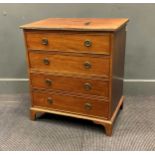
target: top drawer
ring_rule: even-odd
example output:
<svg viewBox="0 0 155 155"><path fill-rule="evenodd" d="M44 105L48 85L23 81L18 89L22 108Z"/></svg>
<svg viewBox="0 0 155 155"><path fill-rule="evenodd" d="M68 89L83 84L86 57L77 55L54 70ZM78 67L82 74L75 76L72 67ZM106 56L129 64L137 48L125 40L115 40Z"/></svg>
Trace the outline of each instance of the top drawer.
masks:
<svg viewBox="0 0 155 155"><path fill-rule="evenodd" d="M25 31L27 46L29 50L35 50L54 51L70 52L85 53L89 53L102 54L109 55L110 53L110 34L105 32L106 33L100 32L78 32L58 31L44 31L34 30L32 31Z"/></svg>

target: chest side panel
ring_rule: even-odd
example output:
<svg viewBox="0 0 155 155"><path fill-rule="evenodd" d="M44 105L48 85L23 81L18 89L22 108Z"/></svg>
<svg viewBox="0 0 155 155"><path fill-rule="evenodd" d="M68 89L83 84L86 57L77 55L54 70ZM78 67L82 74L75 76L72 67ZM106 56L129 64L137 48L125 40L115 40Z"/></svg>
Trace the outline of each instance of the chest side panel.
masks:
<svg viewBox="0 0 155 155"><path fill-rule="evenodd" d="M112 62L112 77L111 81L112 83L111 88L112 86L111 95L111 113L112 115L114 111L117 106L118 103L123 93L123 86L124 70L124 66L125 50L126 32L125 27L122 28L122 29L118 31L113 34L113 41Z"/></svg>

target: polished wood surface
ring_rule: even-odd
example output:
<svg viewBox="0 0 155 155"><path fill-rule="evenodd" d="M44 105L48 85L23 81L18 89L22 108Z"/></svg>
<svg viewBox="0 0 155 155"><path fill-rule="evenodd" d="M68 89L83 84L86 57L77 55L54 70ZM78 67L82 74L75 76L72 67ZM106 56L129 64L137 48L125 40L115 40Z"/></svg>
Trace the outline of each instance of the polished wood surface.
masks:
<svg viewBox="0 0 155 155"><path fill-rule="evenodd" d="M113 74L111 81L112 85L111 90L112 88L111 92L112 96L111 97L111 115L115 110L120 99L123 93L123 84L124 72L124 68L125 50L125 42L126 34L125 27L123 27L120 31L116 32L114 36L113 34L113 38L112 61L112 76Z"/></svg>
<svg viewBox="0 0 155 155"><path fill-rule="evenodd" d="M112 130L114 122L119 111L123 106L123 83L124 67L125 45L126 31L125 29L128 19L90 19L50 19L22 26L24 30L25 39L25 43L27 50L27 58L29 69L28 69L30 81L30 89L32 101L32 104L30 108L30 118L35 121L36 117L36 113L40 112L45 114L45 112L78 118L91 120L97 124L103 125L108 136L112 136Z"/></svg>
<svg viewBox="0 0 155 155"><path fill-rule="evenodd" d="M36 119L36 117L33 117L37 112L41 112L44 113L49 112L47 113L57 114L65 116L78 118L88 120L92 120L94 123L99 124L104 126L104 124L112 125L116 119L116 117L118 113L118 112L123 104L124 98L125 98L123 95L119 101L117 108L116 107L115 111L112 116L111 119L107 120L108 119L102 119L89 116L75 114L61 111L53 110L49 110L46 108L34 107L30 107L30 113L35 112L33 113L34 115L31 115L33 116L31 117Z"/></svg>
<svg viewBox="0 0 155 155"><path fill-rule="evenodd" d="M102 96L106 98L108 101L109 93L109 83L108 79L100 79L80 77L67 76L61 75L51 74L35 73L31 73L31 78L30 76L32 86L33 88L44 89L60 90L65 91L71 93L75 93L93 95Z"/></svg>
<svg viewBox="0 0 155 155"><path fill-rule="evenodd" d="M33 94L33 107L39 107L46 108L54 110L54 109L60 111L64 111L72 113L81 114L96 117L100 117L106 119L108 115L108 103L103 100L99 99L98 100L86 98L78 97L78 96L55 93L52 92L48 93L39 92L34 91ZM50 103L48 100L48 99L52 100Z"/></svg>
<svg viewBox="0 0 155 155"><path fill-rule="evenodd" d="M104 129L105 127L106 134L107 136L111 136L112 134L112 130L114 122L116 119L116 117L119 111L123 105L124 97L125 96L122 96L118 103L117 107L114 112L111 118L111 119L108 120L104 119L97 118L89 116L82 115L76 114L61 111L53 110L50 109L49 111L47 108L43 109L45 108L36 107L32 107L30 108L31 120L35 120L36 119L36 115L38 112L56 114L64 116L77 118L86 120L90 120L94 122L96 124L103 125Z"/></svg>
<svg viewBox="0 0 155 155"><path fill-rule="evenodd" d="M30 65L30 69L37 71L46 72L60 72L66 74L74 73L75 74L83 74L83 76L86 75L99 75L105 77L109 77L109 64L110 62L108 57L104 57L98 58L86 55L87 56L82 56L82 57L77 55L75 56L70 56L62 54L55 54L42 52L40 53L31 52L29 53ZM45 64L44 61L45 60L46 60L50 63L49 64ZM87 63L89 67L89 63L90 64L90 68L88 67L87 69Z"/></svg>
<svg viewBox="0 0 155 155"><path fill-rule="evenodd" d="M29 29L46 30L65 30L84 31L115 31L119 29L123 26L128 22L128 19L126 18L47 18L49 19L42 20L28 24L21 26L21 28L25 29Z"/></svg>
<svg viewBox="0 0 155 155"><path fill-rule="evenodd" d="M36 50L53 51L57 51L57 52L61 51L66 52L85 53L93 53L109 55L110 53L110 35L109 33L91 32L72 32L60 31L62 32L56 31L25 31L27 46L29 50ZM47 41L47 43L43 43L44 39L48 40ZM89 44L91 45L87 45L87 42L91 43Z"/></svg>

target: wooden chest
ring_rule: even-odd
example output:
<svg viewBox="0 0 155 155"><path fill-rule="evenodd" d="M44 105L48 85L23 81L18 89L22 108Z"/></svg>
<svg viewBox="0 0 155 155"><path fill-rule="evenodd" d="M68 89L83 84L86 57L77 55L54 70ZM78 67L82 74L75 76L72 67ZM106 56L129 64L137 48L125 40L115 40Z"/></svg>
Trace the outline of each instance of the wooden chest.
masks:
<svg viewBox="0 0 155 155"><path fill-rule="evenodd" d="M106 134L110 136L112 133L112 127L118 111L122 108L124 97L122 96L123 90L124 59L125 51L125 44L126 32L125 28L128 20L123 18L118 19L88 18L51 18L49 19L43 20L21 26L24 32L26 48L27 48L27 57L29 67L30 91L31 89L32 103L30 109L31 119L35 120L37 112L42 113L50 113L90 120L105 127Z"/></svg>

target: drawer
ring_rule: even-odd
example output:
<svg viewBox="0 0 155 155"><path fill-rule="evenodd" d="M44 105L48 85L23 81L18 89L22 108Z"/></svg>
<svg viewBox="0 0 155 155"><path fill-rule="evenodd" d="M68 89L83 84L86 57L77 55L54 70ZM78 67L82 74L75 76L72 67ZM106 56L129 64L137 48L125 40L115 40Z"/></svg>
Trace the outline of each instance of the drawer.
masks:
<svg viewBox="0 0 155 155"><path fill-rule="evenodd" d="M107 98L109 97L109 81L101 80L97 79L93 79L76 77L57 75L45 74L31 73L30 75L32 87L35 88L59 90L66 91L74 93L79 93L86 94L103 96Z"/></svg>
<svg viewBox="0 0 155 155"><path fill-rule="evenodd" d="M61 55L54 54L50 54L40 53L30 52L29 54L30 62L30 66L32 70L35 70L43 72L52 72L71 73L76 74L95 75L102 75L103 77L107 77L109 76L110 60L108 57L101 57L83 56L72 56L60 54Z"/></svg>
<svg viewBox="0 0 155 155"><path fill-rule="evenodd" d="M54 51L72 52L83 53L90 53L107 54L107 56L110 52L110 35L109 33L97 32L71 32L57 31L59 32L53 31L29 31L25 32L26 36L27 48L31 50L35 50Z"/></svg>
<svg viewBox="0 0 155 155"><path fill-rule="evenodd" d="M37 92L33 92L33 106L45 108L52 110L64 111L72 113L76 113L86 115L98 117L107 118L108 114L108 102L106 102L100 99L100 100L84 98L70 95L62 94L51 93Z"/></svg>

